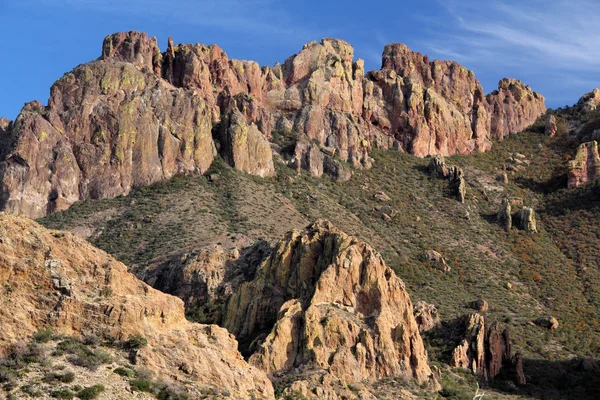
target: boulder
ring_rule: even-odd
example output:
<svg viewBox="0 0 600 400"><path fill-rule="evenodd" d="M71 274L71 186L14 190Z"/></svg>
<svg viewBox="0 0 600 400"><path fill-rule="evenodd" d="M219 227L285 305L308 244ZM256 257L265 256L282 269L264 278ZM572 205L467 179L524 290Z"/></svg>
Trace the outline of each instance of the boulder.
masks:
<svg viewBox="0 0 600 400"><path fill-rule="evenodd" d="M444 272L450 272L451 268L446 262L443 256L438 252L434 250L427 250L424 254L425 261L427 261L438 269Z"/></svg>
<svg viewBox="0 0 600 400"><path fill-rule="evenodd" d="M557 319L555 317L551 316L546 316L548 317L543 317L536 320L535 323L539 326L546 328L552 331L553 333L559 327L559 323Z"/></svg>
<svg viewBox="0 0 600 400"><path fill-rule="evenodd" d="M484 312L488 310L489 308L488 302L486 300L482 299L478 299L472 303L472 307L479 312Z"/></svg>
<svg viewBox="0 0 600 400"><path fill-rule="evenodd" d="M517 221L518 219L518 227L523 230L529 233L537 233L537 226L536 221L535 212L532 208L526 207L522 207L524 208L519 211Z"/></svg>
<svg viewBox="0 0 600 400"><path fill-rule="evenodd" d="M414 315L420 332L425 332L437 328L441 327L441 322L439 317L437 308L433 304L429 304L422 301L420 301L415 304L414 309Z"/></svg>

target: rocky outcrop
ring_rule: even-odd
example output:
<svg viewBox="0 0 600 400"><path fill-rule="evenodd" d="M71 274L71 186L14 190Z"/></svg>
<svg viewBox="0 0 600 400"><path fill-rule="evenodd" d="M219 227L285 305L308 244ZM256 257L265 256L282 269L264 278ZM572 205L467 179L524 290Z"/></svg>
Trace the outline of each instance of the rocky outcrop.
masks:
<svg viewBox="0 0 600 400"><path fill-rule="evenodd" d="M265 177L275 176L275 172L270 144L267 139L258 129L254 123L248 123L246 117L234 106L221 123L219 139L220 151L224 160L237 169L250 174Z"/></svg>
<svg viewBox="0 0 600 400"><path fill-rule="evenodd" d="M161 54L156 40L138 31L109 35L104 42L100 59L76 68L53 85L47 108L36 102L28 104L12 125L2 122L3 150L0 154L0 209L34 218L67 208L76 201L112 197L128 193L133 187L147 185L177 174L206 172L218 153L234 167L251 174L267 177L275 175L269 140L274 130L292 132L297 138L289 166L307 170L315 176L329 174L339 181L350 180L351 172L346 163L356 168L369 168L373 162L369 154L373 148L404 150L418 156L464 154L488 150L493 137L500 139L531 124L543 110L543 98L518 81L503 80L497 93L485 97L480 84L471 72L454 62L432 61L400 44L387 45L383 54L382 69L365 75L362 60L355 60L353 47L340 39L325 39L305 45L299 53L272 67L261 67L255 62L230 59L219 46L174 44L169 38L167 50ZM464 182L457 180L457 196L464 197Z"/></svg>
<svg viewBox="0 0 600 400"><path fill-rule="evenodd" d="M575 158L569 162L568 171L568 187L571 188L592 183L596 180L600 178L600 155L598 149L598 142L592 141L579 145Z"/></svg>
<svg viewBox="0 0 600 400"><path fill-rule="evenodd" d="M437 308L433 304L429 304L422 301L420 301L415 304L414 309L414 315L420 332L425 332L437 328L441 327L441 322L439 317Z"/></svg>
<svg viewBox="0 0 600 400"><path fill-rule="evenodd" d="M434 250L426 250L424 254L424 259L436 268L444 272L450 272L451 268L446 262L443 256L438 252Z"/></svg>
<svg viewBox="0 0 600 400"><path fill-rule="evenodd" d="M334 228L329 222L319 221L302 232L294 231L288 234L258 268L254 276L234 290L228 301L223 326L236 335L243 350L250 354L249 362L275 377L287 372L302 371L301 385L310 385L311 379L306 377L323 370L329 381L341 382L345 385L399 375L438 387L432 374L413 313L413 307L403 283L372 248Z"/></svg>
<svg viewBox="0 0 600 400"><path fill-rule="evenodd" d="M466 196L466 184L463 171L461 168L454 166L447 166L443 156L439 154L431 158L428 168L431 175L435 177L446 179L450 182L450 186L457 198L462 203L464 203Z"/></svg>
<svg viewBox="0 0 600 400"><path fill-rule="evenodd" d="M517 80L505 78L499 82L498 89L487 96L488 106L488 110L491 116L491 135L494 139L501 140L505 138L511 133L519 132L525 129L533 123L539 117L544 114L546 110L544 97L537 93L532 91L530 87Z"/></svg>
<svg viewBox="0 0 600 400"><path fill-rule="evenodd" d="M532 208L524 207L518 212L516 220L519 228L529 233L537 233L537 225L536 221L535 212Z"/></svg>
<svg viewBox="0 0 600 400"><path fill-rule="evenodd" d="M512 227L512 217L511 210L512 208L510 200L508 198L504 198L501 203L500 209L497 215L497 220L500 225L504 228L504 230L508 232Z"/></svg>
<svg viewBox="0 0 600 400"><path fill-rule="evenodd" d="M591 92L587 93L581 97L576 105L576 107L583 111L594 111L600 103L600 89L596 88Z"/></svg>
<svg viewBox="0 0 600 400"><path fill-rule="evenodd" d="M547 317L543 317L536 320L535 323L540 326L548 329L552 332L555 332L557 328L558 330L559 324L558 320L555 317L551 316L545 316Z"/></svg>
<svg viewBox="0 0 600 400"><path fill-rule="evenodd" d="M463 319L464 334L459 345L453 351L450 364L452 367L468 369L475 374L482 376L487 379L493 379L499 374L501 369L505 368L511 372L516 372L518 383L525 384L522 368L522 360L519 352L513 359L510 336L508 329L502 330L498 321L487 325L484 317L476 313L468 316Z"/></svg>
<svg viewBox="0 0 600 400"><path fill-rule="evenodd" d="M237 342L227 331L216 326L193 324L185 319L182 300L162 293L140 281L127 271L126 267L84 241L70 234L49 231L29 220L0 214L0 282L3 288L9 288L0 298L2 334L0 338L0 353L16 342L27 338L41 328L50 328L57 333L82 337L89 335L126 339L131 335L141 335L148 340L148 346L138 349L136 363L153 371L162 377L186 383L190 394L194 398L211 389L226 390L235 398L274 398L272 385L263 372L245 362L237 350Z"/></svg>
<svg viewBox="0 0 600 400"><path fill-rule="evenodd" d="M552 137L556 135L558 128L556 118L553 114L548 114L546 119L545 128L545 134L548 136Z"/></svg>

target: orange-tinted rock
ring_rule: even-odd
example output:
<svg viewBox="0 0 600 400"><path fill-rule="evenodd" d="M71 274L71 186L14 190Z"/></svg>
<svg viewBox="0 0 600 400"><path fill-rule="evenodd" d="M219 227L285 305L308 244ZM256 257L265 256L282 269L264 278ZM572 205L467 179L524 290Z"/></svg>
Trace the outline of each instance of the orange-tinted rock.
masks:
<svg viewBox="0 0 600 400"><path fill-rule="evenodd" d="M547 118L546 119L545 130L545 134L551 137L555 136L557 132L558 128L557 126L556 117L552 114L548 114Z"/></svg>
<svg viewBox="0 0 600 400"><path fill-rule="evenodd" d="M596 180L600 178L600 156L598 148L598 144L595 140L590 142L584 143L579 146L574 160L569 162L568 177L568 187L570 188L592 183Z"/></svg>
<svg viewBox="0 0 600 400"><path fill-rule="evenodd" d="M127 272L127 268L102 251L94 248L88 243L70 234L58 234L42 227L31 220L0 214L0 282L3 287L11 287L10 293L0 296L2 334L0 338L0 355L12 344L27 339L40 328L50 328L56 333L81 337L88 335L112 337L118 340L127 339L131 335L141 335L147 339L148 345L138 350L135 362L141 367L148 368L162 378L185 383L190 386L192 398L200 398L202 390L212 389L227 390L233 398L251 398L274 399L272 384L263 372L245 362L237 350L237 342L226 330L213 325L192 324L186 320L182 300L153 289Z"/></svg>
<svg viewBox="0 0 600 400"><path fill-rule="evenodd" d="M320 221L310 226L303 232L293 231L284 238L256 271L254 277L237 288L228 301L223 325L236 335L242 346L251 353L250 362L272 375L277 375L297 368L309 374L325 369L330 379L347 384L401 375L437 387L437 383L431 372L410 301L403 283L371 247L339 231L328 222Z"/></svg>

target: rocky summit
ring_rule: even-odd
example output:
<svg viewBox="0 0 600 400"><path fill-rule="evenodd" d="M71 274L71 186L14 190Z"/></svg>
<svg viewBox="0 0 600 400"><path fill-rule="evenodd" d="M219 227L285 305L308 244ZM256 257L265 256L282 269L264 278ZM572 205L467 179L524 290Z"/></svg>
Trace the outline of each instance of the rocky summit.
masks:
<svg viewBox="0 0 600 400"><path fill-rule="evenodd" d="M342 181L348 180L351 173L345 163L357 168L369 168L372 164L371 152L374 148L403 150L418 156L465 154L489 150L493 139L500 140L530 125L545 111L544 98L519 81L508 79L500 81L498 90L486 96L473 73L455 62L433 61L401 44L391 44L384 48L381 70L365 74L363 60L355 60L353 46L339 39L325 39L305 45L299 53L272 67L261 67L255 62L230 59L219 46L175 44L170 38L165 52L161 52L155 38L134 31L107 36L99 59L77 67L53 84L47 107L35 101L27 104L14 122L3 120L0 156L0 208L10 213L38 217L67 208L76 201L116 197L132 190L180 174L205 173L218 154L234 167L247 173L264 177L274 175L272 143L283 135L293 137L293 146L286 155L290 166L308 170L313 176L330 175Z"/></svg>

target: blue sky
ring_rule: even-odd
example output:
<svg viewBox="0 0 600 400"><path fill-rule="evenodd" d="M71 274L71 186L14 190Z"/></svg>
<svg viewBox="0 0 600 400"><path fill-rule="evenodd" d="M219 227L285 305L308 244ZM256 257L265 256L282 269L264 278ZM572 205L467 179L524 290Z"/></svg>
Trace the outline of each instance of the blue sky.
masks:
<svg viewBox="0 0 600 400"><path fill-rule="evenodd" d="M600 2L596 0L487 0L414 0L375 2L316 0L290 1L276 0L0 0L0 32L4 38L0 66L0 115L14 119L25 102L36 99L46 104L51 83L79 64L93 60L100 55L103 37L113 32L132 30L144 31L158 38L161 49L165 49L168 36L173 36L175 43L217 43L233 58L256 60L263 65L271 65L299 51L304 43L326 37L339 37L355 46L356 57L364 58L367 70L380 68L380 55L386 43L403 42L413 49L435 58L456 60L475 72L487 92L494 90L502 77L520 78L546 97L549 108L575 103L582 94L600 85L600 31L596 28L600 17Z"/></svg>

